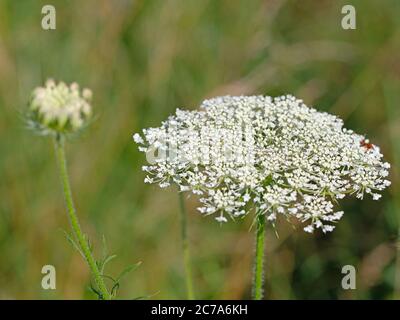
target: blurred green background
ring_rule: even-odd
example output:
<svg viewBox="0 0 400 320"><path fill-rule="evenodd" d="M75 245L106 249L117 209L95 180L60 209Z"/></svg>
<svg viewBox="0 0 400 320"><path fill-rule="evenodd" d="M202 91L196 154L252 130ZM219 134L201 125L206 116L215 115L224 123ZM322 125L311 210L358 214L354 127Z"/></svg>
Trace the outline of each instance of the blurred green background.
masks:
<svg viewBox="0 0 400 320"><path fill-rule="evenodd" d="M400 207L398 166L400 159L400 1L352 0L357 12L357 30L343 30L341 8L350 1L317 1L147 0L26 1L0 0L0 299L63 299L96 298L87 288L90 284L88 268L66 240L62 230L69 230L51 139L37 137L25 129L21 116L33 88L41 84L49 77L70 82L75 81L92 89L97 120L79 139L72 139L66 147L76 205L85 231L90 235L98 257L101 253L101 238L105 236L111 253L119 257L108 265L107 273L114 275L130 264L142 261L142 265L124 279L118 296L126 299L155 294L152 299L177 299L186 297L181 250L177 193L173 189L161 190L157 186L144 185L141 169L145 159L131 139L131 135L145 127L156 126L178 107L195 109L204 98L225 94L295 94L308 104L344 118L346 127L367 135L373 143L379 145L387 161L392 162L391 179L393 183L379 201L350 199L341 202L346 214L333 233L309 235L284 223L278 224L279 239L270 227L267 232L266 281L266 299L391 299L395 291L396 241L399 223ZM210 217L202 217L196 210L196 198L189 198L187 202L196 296L205 299L242 299L251 297L253 234L249 229L252 219L220 226ZM57 9L57 30L41 30L41 7L52 3ZM353 264L357 270L357 290L344 291L341 287L342 265ZM57 289L45 291L41 287L41 267L47 264L55 265L57 273Z"/></svg>

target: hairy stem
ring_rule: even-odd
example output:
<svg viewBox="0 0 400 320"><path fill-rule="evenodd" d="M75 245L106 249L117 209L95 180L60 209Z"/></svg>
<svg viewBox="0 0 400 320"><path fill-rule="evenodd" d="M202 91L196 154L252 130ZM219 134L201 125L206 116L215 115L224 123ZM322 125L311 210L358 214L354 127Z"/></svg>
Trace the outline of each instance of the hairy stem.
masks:
<svg viewBox="0 0 400 320"><path fill-rule="evenodd" d="M187 297L190 301L194 299L194 294L192 280L191 261L190 254L190 250L187 235L187 223L186 212L183 193L180 191L179 196L180 214L182 245L183 250L183 254L185 273L187 293Z"/></svg>
<svg viewBox="0 0 400 320"><path fill-rule="evenodd" d="M78 243L80 249L90 269L102 299L109 300L111 296L108 291L98 267L93 256L87 240L81 229L74 205L72 195L69 179L66 162L63 137L59 135L55 139L55 144L56 156L62 182L64 195L66 203L67 211L73 233Z"/></svg>
<svg viewBox="0 0 400 320"><path fill-rule="evenodd" d="M258 214L257 218L256 243L255 264L254 268L253 291L253 300L262 300L263 298L264 271L264 261L265 239L265 214Z"/></svg>

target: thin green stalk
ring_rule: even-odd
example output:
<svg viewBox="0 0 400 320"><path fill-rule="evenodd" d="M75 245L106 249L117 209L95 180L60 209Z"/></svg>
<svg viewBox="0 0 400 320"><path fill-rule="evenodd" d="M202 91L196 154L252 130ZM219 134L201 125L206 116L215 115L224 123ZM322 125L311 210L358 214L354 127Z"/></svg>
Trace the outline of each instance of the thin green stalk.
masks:
<svg viewBox="0 0 400 320"><path fill-rule="evenodd" d="M179 191L179 198L181 227L181 231L182 243L184 263L185 273L187 292L187 297L190 301L194 299L194 294L192 280L191 261L190 254L190 250L187 235L187 223L186 212L183 193Z"/></svg>
<svg viewBox="0 0 400 320"><path fill-rule="evenodd" d="M66 203L67 211L71 226L79 246L91 271L99 291L101 293L102 299L110 300L111 296L108 291L98 267L93 256L88 243L81 229L74 205L72 195L67 169L64 145L64 141L62 136L57 136L55 139L55 144L56 156L62 182L64 195Z"/></svg>
<svg viewBox="0 0 400 320"><path fill-rule="evenodd" d="M255 266L254 272L253 289L253 300L263 300L263 292L264 262L265 240L265 214L258 214L257 218L256 243Z"/></svg>

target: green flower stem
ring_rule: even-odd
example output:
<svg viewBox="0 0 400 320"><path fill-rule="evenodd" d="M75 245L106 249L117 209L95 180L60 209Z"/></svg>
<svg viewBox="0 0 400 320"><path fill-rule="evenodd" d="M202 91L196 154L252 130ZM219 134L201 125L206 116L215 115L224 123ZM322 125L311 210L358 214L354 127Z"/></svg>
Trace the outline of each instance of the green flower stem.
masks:
<svg viewBox="0 0 400 320"><path fill-rule="evenodd" d="M87 240L82 232L73 202L71 189L67 169L64 145L64 138L59 134L55 139L55 148L58 165L63 186L63 190L67 208L67 211L74 236L75 236L78 242L79 248L83 254L86 261L91 271L98 289L102 296L102 299L110 300L111 296L108 291L98 267L93 256Z"/></svg>
<svg viewBox="0 0 400 320"><path fill-rule="evenodd" d="M182 245L183 251L184 264L186 281L187 293L187 297L190 301L194 299L194 294L192 280L191 261L190 254L190 250L187 235L187 221L186 212L183 193L179 191L179 197L181 228Z"/></svg>
<svg viewBox="0 0 400 320"><path fill-rule="evenodd" d="M258 214L257 218L256 243L255 266L254 272L253 289L253 300L263 300L263 292L264 262L265 240L265 214Z"/></svg>

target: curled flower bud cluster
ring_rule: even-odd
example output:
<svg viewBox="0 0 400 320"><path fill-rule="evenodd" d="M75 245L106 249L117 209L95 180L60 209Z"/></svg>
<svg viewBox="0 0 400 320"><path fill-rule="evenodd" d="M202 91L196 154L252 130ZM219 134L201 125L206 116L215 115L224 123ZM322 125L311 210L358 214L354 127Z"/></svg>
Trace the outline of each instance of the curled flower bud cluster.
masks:
<svg viewBox="0 0 400 320"><path fill-rule="evenodd" d="M325 233L333 230L335 222L341 219L343 212L334 210L334 203L348 195L354 195L361 199L368 193L375 201L380 198L379 192L389 186L388 175L389 163L383 162L379 147L370 143L365 137L343 127L343 121L335 116L308 107L300 100L288 95L274 98L267 96L225 96L203 101L199 111L184 111L179 109L159 127L142 130L144 135L134 134L134 141L139 144L139 150L145 152L150 165L142 167L148 174L144 182L159 184L163 188L173 183L179 186L181 191L189 191L200 196L201 205L198 209L202 214L215 215L218 222L227 222L227 217L234 218L244 216L251 211L266 215L267 220L274 224L277 217L294 218L304 223L304 230L310 233L319 228Z"/></svg>
<svg viewBox="0 0 400 320"><path fill-rule="evenodd" d="M92 96L91 90L85 88L81 91L77 83L73 83L69 86L62 82L57 83L52 80L48 80L44 87L38 87L33 92L29 107L31 124L45 134L54 133L71 133L77 131L83 127L92 114L92 109L90 103Z"/></svg>

